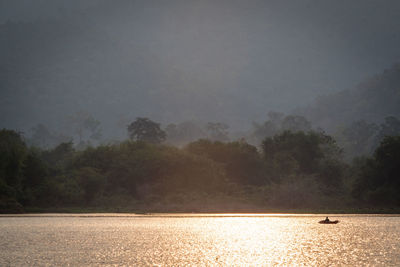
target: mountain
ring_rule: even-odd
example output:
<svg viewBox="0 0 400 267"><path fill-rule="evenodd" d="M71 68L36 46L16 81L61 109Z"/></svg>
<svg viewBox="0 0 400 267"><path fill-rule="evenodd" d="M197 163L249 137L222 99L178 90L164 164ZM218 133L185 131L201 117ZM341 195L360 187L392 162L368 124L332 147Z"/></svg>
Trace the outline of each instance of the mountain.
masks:
<svg viewBox="0 0 400 267"><path fill-rule="evenodd" d="M313 122L313 124L328 130L334 130L340 126L347 125L352 122L358 120L363 120L376 123L382 122L384 118L389 116L400 117L400 64L396 64L390 68L385 70L381 73L369 78L362 82L357 86L353 88L337 92L332 94L319 97L308 106L296 109L294 113L303 115Z"/></svg>

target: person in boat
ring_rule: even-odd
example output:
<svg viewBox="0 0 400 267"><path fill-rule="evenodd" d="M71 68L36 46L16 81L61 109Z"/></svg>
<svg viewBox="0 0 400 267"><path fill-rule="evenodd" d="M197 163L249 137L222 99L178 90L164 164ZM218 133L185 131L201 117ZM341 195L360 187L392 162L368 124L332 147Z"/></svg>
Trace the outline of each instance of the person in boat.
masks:
<svg viewBox="0 0 400 267"><path fill-rule="evenodd" d="M325 218L324 222L330 222L329 218L327 216L326 219Z"/></svg>

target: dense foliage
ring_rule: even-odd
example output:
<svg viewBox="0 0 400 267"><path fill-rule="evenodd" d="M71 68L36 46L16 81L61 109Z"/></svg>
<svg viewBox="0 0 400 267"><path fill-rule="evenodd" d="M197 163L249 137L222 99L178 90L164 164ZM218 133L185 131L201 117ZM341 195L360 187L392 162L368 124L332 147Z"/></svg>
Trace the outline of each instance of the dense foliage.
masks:
<svg viewBox="0 0 400 267"><path fill-rule="evenodd" d="M154 122L147 118L138 118L127 127L129 136L131 140L146 141L146 142L155 143L160 143L164 141L166 137L166 133L161 129L160 124Z"/></svg>
<svg viewBox="0 0 400 267"><path fill-rule="evenodd" d="M361 164L355 185L352 192L355 198L359 199L365 203L374 205L389 206L400 206L400 179L399 175L400 171L400 136L396 136L392 137L388 136L383 139L380 145L376 150L372 158L365 159Z"/></svg>
<svg viewBox="0 0 400 267"><path fill-rule="evenodd" d="M44 150L27 146L19 133L5 129L0 131L0 208L2 212L18 212L28 208L97 207L129 207L133 210L182 210L186 211L223 210L246 210L250 207L267 208L315 208L344 206L350 204L354 207L373 206L398 207L400 203L399 193L400 185L398 177L400 153L400 137L386 137L375 152L372 158L358 159L351 166L342 161L341 151L332 137L320 132L285 131L272 137L265 138L260 150L242 140L235 142L224 142L201 139L181 148L141 141L127 141L117 144L103 145L77 150L71 142L63 143L52 149Z"/></svg>

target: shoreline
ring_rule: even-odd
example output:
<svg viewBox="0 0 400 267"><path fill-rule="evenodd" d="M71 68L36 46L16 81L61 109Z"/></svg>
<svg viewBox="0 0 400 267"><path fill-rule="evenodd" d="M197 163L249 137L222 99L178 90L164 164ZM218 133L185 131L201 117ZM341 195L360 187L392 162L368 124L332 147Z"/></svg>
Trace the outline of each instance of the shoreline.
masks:
<svg viewBox="0 0 400 267"><path fill-rule="evenodd" d="M176 209L159 209L155 208L141 209L137 209L126 207L105 208L103 207L74 207L48 208L28 207L20 212L14 212L0 213L0 216L15 215L19 215L21 216L30 214L34 215L47 214L114 214L122 214L146 215L163 214L191 214L195 215L208 214L218 214L222 215L226 214L239 215L276 214L288 215L289 214L307 214L309 215L336 214L374 215L373 214L379 215L383 214L394 215L400 215L400 208L360 208L338 209L311 209L303 208L295 209L277 208L263 209L259 208L249 209Z"/></svg>

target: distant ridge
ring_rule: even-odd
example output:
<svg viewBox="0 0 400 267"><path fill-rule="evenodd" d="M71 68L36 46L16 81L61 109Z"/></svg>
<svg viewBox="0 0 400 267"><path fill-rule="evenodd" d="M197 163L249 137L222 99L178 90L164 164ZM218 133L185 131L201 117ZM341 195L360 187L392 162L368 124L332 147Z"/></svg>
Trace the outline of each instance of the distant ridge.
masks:
<svg viewBox="0 0 400 267"><path fill-rule="evenodd" d="M303 115L313 122L313 124L328 130L334 130L336 127L348 124L356 120L365 120L371 122L381 122L385 117L390 116L400 117L400 64L395 64L390 68L385 70L381 73L367 79L354 88L349 89L328 95L318 97L308 106L296 109L294 113Z"/></svg>

